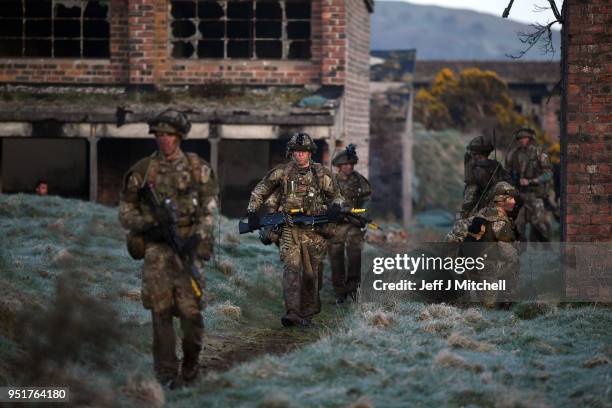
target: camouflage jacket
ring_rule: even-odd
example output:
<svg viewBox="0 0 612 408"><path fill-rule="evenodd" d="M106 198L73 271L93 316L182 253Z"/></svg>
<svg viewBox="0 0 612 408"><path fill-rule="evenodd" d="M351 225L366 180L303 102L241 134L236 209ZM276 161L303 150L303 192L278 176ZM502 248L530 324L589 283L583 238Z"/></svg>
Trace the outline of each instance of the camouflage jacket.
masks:
<svg viewBox="0 0 612 408"><path fill-rule="evenodd" d="M491 206L481 210L478 215L486 220L485 229L484 233L479 242L485 243L482 249L481 255L487 255L487 261L496 263L499 270L505 270L518 272L518 268L519 258L517 244L517 236L514 223L503 210L495 206Z"/></svg>
<svg viewBox="0 0 612 408"><path fill-rule="evenodd" d="M346 201L346 205L355 208L368 208L371 194L371 186L367 179L356 171L353 171L348 177L340 173L335 173L334 178L340 189L342 195Z"/></svg>
<svg viewBox="0 0 612 408"><path fill-rule="evenodd" d="M202 239L208 239L212 236L213 216L216 211L218 190L217 184L212 169L208 163L195 154L191 153L186 154L181 151L177 160L169 161L157 152L150 156L139 161L126 173L120 198L119 213L119 218L123 227L137 233L145 232L155 225L152 211L139 195L139 191L146 181L152 185L160 200L170 199L176 204L179 228L179 232L184 238L197 233Z"/></svg>
<svg viewBox="0 0 612 408"><path fill-rule="evenodd" d="M318 214L324 212L330 204L335 203L343 205L344 201L339 189L329 170L320 164L312 162L308 168L304 169L299 168L293 160L288 163L280 165L272 169L253 189L248 206L247 211L257 211L265 200L278 190L278 211L288 211L294 209L301 209L307 214Z"/></svg>
<svg viewBox="0 0 612 408"><path fill-rule="evenodd" d="M549 182L552 178L552 168L547 153L539 146L532 143L525 147L521 146L516 147L509 152L506 159L506 167L510 173L514 185L518 188L521 193L535 193L539 196L546 196ZM520 186L519 181L522 177L530 181L528 186Z"/></svg>
<svg viewBox="0 0 612 408"><path fill-rule="evenodd" d="M515 227L513 222L504 211L495 206L491 206L483 209L478 213L477 217L482 217L487 221L486 225L486 229L482 239L483 242L512 242L516 241L516 236Z"/></svg>
<svg viewBox="0 0 612 408"><path fill-rule="evenodd" d="M492 192L493 187L500 181L511 181L510 176L498 161L489 159L466 163L465 180L465 186L462 207L462 213L463 217L467 217L471 215L476 211L491 205L493 197Z"/></svg>

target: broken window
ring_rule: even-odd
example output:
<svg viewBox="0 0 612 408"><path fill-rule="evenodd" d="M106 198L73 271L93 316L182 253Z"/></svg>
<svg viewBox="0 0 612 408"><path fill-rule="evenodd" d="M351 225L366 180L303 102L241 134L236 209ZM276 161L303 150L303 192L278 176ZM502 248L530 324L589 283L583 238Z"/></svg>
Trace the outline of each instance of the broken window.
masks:
<svg viewBox="0 0 612 408"><path fill-rule="evenodd" d="M202 58L283 59L311 59L311 2L304 0L171 0L170 15L170 35L171 55L175 58Z"/></svg>
<svg viewBox="0 0 612 408"><path fill-rule="evenodd" d="M0 9L0 57L36 57L79 58L108 58L110 49L109 43L110 35L110 0L3 0Z"/></svg>

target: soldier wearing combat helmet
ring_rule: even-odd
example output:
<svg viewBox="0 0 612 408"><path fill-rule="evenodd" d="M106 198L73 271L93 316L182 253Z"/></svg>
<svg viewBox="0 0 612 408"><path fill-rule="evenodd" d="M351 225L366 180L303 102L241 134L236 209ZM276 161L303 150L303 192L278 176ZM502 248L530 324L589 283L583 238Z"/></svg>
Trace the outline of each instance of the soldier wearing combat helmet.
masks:
<svg viewBox="0 0 612 408"><path fill-rule="evenodd" d="M530 241L536 241L545 242L550 240L551 232L551 218L545 207L545 202L548 198L548 191L552 177L552 168L547 154L543 151L542 147L537 145L535 139L535 130L528 128L521 128L514 134L519 146L511 150L506 157L506 167L510 173L514 185L518 190L523 205L519 211L516 219L517 229L521 240L526 241L528 237L526 233L527 225L531 225Z"/></svg>
<svg viewBox="0 0 612 408"><path fill-rule="evenodd" d="M453 226L452 231L447 234L446 240L450 242L460 242L464 240L467 235L467 229L478 211L492 204L493 198L493 188L499 181L510 181L510 177L501 164L497 160L489 159L489 156L494 149L493 145L488 139L483 136L477 136L469 142L464 159L464 183L465 183L462 207Z"/></svg>
<svg viewBox="0 0 612 408"><path fill-rule="evenodd" d="M268 197L278 191L278 210L287 213L296 210L309 215L327 214L332 219L337 219L344 201L330 171L323 166L310 160L317 146L307 133L297 133L292 136L287 145L287 157L291 158L290 162L275 167L257 184L252 192L247 209L248 226L255 230L259 225L258 211ZM281 228L280 245L280 257L284 265L283 280L283 291L285 307L285 313L280 322L285 326L312 326L312 316L320 312L319 285L319 272L326 250L327 245L324 236L324 226L319 226L287 223Z"/></svg>
<svg viewBox="0 0 612 408"><path fill-rule="evenodd" d="M196 252L199 259L209 259L212 253L212 234L213 218L217 205L217 185L210 165L196 154L183 152L180 148L180 141L187 137L191 126L184 114L170 108L158 115L149 122L150 133L154 134L158 149L152 155L137 162L125 175L119 206L119 218L123 227L129 230L128 248L134 259L145 259L142 271L142 299L144 307L151 310L153 327L153 358L156 375L161 384L172 388L179 383L178 373L179 363L175 353L175 334L173 324L173 316L180 318L183 335L182 342L183 355L182 368L182 379L187 382L193 381L197 376L199 368L199 356L202 346L203 322L201 311L202 304L201 293L196 286L203 287L203 282L192 282L192 277L181 268L181 262L160 233L159 222L150 204L142 195L144 185L149 185L161 202L172 202L176 209L178 233L183 240L192 239L197 242ZM201 270L201 261L196 264Z"/></svg>
<svg viewBox="0 0 612 408"><path fill-rule="evenodd" d="M463 204L462 205L462 218L472 215L479 210L489 205L492 198L490 191L499 181L510 181L510 177L499 162L488 158L495 147L483 136L478 136L470 141L467 147L464 163L465 170L464 177L465 184Z"/></svg>
<svg viewBox="0 0 612 408"><path fill-rule="evenodd" d="M478 299L483 302L485 306L492 307L497 302L503 306L507 306L516 287L519 270L519 261L517 248L514 244L516 237L515 227L512 219L509 215L513 210L516 204L517 191L509 182L498 182L493 189L493 204L479 211L468 229L469 238L465 242L464 254L468 252L473 256L478 252L477 256L482 256L485 260L485 268L480 270L474 269L468 273L468 278L477 281L486 280L490 282L502 279L506 281L506 290L497 294L492 291L481 291L477 293Z"/></svg>
<svg viewBox="0 0 612 408"><path fill-rule="evenodd" d="M329 241L329 255L332 272L332 282L336 296L336 304L344 303L348 295L355 299L356 293L361 281L361 255L365 232L362 226L357 225L350 220L341 220L337 225L333 236ZM331 162L338 170L334 176L342 194L351 208L368 208L371 194L371 186L366 178L353 169L358 160L355 145L349 144L346 149L338 153Z"/></svg>

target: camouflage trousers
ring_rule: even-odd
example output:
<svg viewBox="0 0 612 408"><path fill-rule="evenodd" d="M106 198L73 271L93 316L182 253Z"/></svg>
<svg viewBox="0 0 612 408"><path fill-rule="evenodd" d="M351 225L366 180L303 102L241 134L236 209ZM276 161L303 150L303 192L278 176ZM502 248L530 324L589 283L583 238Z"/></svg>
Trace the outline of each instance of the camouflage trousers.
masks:
<svg viewBox="0 0 612 408"><path fill-rule="evenodd" d="M521 194L523 205L520 209L515 222L519 236L521 241L542 242L546 242L550 241L551 235L551 218L550 213L546 210L543 199L538 197L532 193ZM531 225L529 237L527 237L527 225Z"/></svg>
<svg viewBox="0 0 612 408"><path fill-rule="evenodd" d="M317 229L314 229L310 226L283 226L280 242L280 257L284 267L283 276L283 292L286 315L304 318L310 318L315 314L320 312L321 307L320 303L319 290L322 263L326 253L326 241Z"/></svg>
<svg viewBox="0 0 612 408"><path fill-rule="evenodd" d="M361 282L361 256L365 234L358 226L348 223L337 225L334 236L329 241L329 253L332 275L332 282L336 296L341 297L355 294Z"/></svg>
<svg viewBox="0 0 612 408"><path fill-rule="evenodd" d="M183 367L197 365L202 346L203 320L201 313L202 299L195 294L190 277L182 271L177 258L167 245L159 243L148 243L145 252L144 265L142 271L142 299L144 307L151 310L153 327L153 356L155 372L159 380L164 382L177 377L179 364L176 354L176 337L173 324L173 317L180 318L182 333ZM200 287L204 288L204 282L200 281Z"/></svg>
<svg viewBox="0 0 612 408"><path fill-rule="evenodd" d="M475 291L471 293L471 297L472 301L477 301L490 308L495 306L496 302L508 302L516 300L519 275L519 260L518 251L515 245L509 242L495 242L488 245L488 249L485 250L479 255L485 258L483 270L479 270L475 268L470 270L466 274L468 279L478 282L486 281L492 283L502 280L505 281L505 291L494 291L490 290L482 291Z"/></svg>

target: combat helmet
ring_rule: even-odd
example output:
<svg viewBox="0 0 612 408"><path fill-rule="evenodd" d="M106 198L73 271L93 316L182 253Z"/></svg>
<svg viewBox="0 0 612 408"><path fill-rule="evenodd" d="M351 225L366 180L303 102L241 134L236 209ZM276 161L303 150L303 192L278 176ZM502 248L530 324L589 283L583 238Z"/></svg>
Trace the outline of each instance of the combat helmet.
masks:
<svg viewBox="0 0 612 408"><path fill-rule="evenodd" d="M493 192L494 196L493 200L497 202L502 201L509 197L516 197L517 191L515 187L509 183L504 181L502 181L497 183L494 187Z"/></svg>
<svg viewBox="0 0 612 408"><path fill-rule="evenodd" d="M191 124L185 114L177 110L170 108L160 113L148 122L150 135L159 132L164 132L178 135L181 139L185 139L191 128Z"/></svg>
<svg viewBox="0 0 612 408"><path fill-rule="evenodd" d="M332 166L339 166L343 164L356 164L358 161L358 157L356 151L356 146L353 144L349 144L345 149L336 154L332 161Z"/></svg>
<svg viewBox="0 0 612 408"><path fill-rule="evenodd" d="M477 136L469 142L468 147L467 145L467 150L473 153L477 153L482 154L487 156L494 150L494 146L483 136Z"/></svg>
<svg viewBox="0 0 612 408"><path fill-rule="evenodd" d="M528 127L524 127L519 129L515 132L515 140L518 140L522 138L526 137L532 140L535 140L535 135L536 133L534 129Z"/></svg>
<svg viewBox="0 0 612 408"><path fill-rule="evenodd" d="M293 135L287 144L287 149L286 156L289 157L293 151L308 151L312 153L316 153L317 147L312 138L306 133L298 132Z"/></svg>

